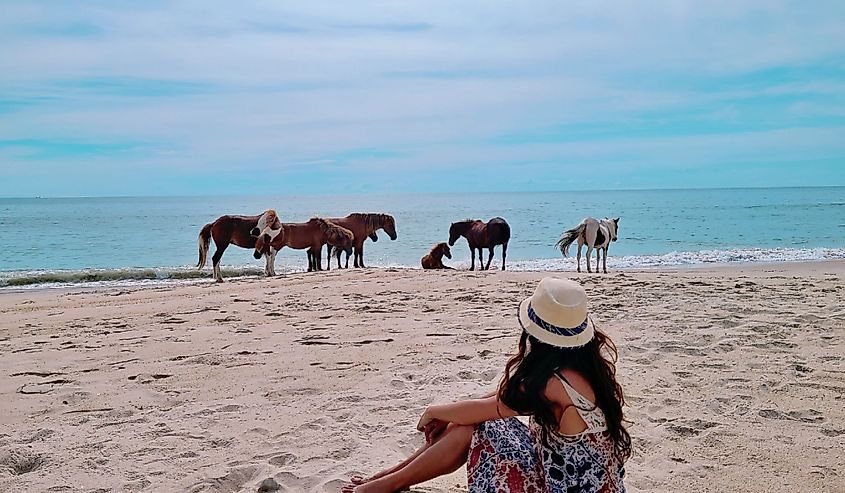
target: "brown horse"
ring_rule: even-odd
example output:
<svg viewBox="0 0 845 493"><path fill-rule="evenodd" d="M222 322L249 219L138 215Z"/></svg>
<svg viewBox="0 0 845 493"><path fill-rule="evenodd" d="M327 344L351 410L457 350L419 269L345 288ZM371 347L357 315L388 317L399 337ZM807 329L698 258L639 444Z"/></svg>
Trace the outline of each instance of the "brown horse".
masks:
<svg viewBox="0 0 845 493"><path fill-rule="evenodd" d="M452 269L452 268L444 265L442 261L443 255L450 259L452 258L450 248L448 244L443 242L434 245L428 254L421 258L421 264L424 269Z"/></svg>
<svg viewBox="0 0 845 493"><path fill-rule="evenodd" d="M321 261L321 252L324 244L329 244L345 251L351 250L353 243L353 233L349 230L322 218L313 218L305 223L282 223L279 229L264 228L255 243L254 257L258 259L263 255L267 255L274 259L278 251L286 246L295 249L308 249L308 271L322 270Z"/></svg>
<svg viewBox="0 0 845 493"><path fill-rule="evenodd" d="M505 270L507 248L510 237L510 228L507 222L501 217L496 217L485 223L479 220L469 219L451 224L449 234L449 245L453 246L460 236L464 236L467 240L471 253L471 266L470 270L474 270L475 252L477 248L481 271L489 269L496 245L502 245L502 251L503 257L502 270ZM484 266L482 248L489 248L489 256L486 266Z"/></svg>
<svg viewBox="0 0 845 493"><path fill-rule="evenodd" d="M341 218L330 218L329 221L346 228L352 231L354 236L354 267L364 267L363 252L364 241L369 237L376 242L378 238L375 232L382 228L392 240L396 240L397 236L394 218L391 215L378 213L353 213ZM348 268L349 255L347 253L346 262L346 267ZM328 252L328 257L331 258L331 248Z"/></svg>
<svg viewBox="0 0 845 493"><path fill-rule="evenodd" d="M211 238L213 238L216 246L216 250L212 258L214 276L218 283L223 281L220 265L220 261L228 245L232 244L244 248L251 248L255 247L256 237L250 233L257 227L260 231L268 228L276 230L282 226L275 210L269 209L260 215L252 216L228 215L221 216L213 222L205 225L201 230L198 237L199 257L197 268L202 269L206 264ZM269 256L265 268L265 273L269 275L273 267Z"/></svg>
<svg viewBox="0 0 845 493"><path fill-rule="evenodd" d="M342 250L337 248L334 248L331 244L327 244L327 266L326 270L330 270L331 260L331 256L334 255L337 261L337 269L345 268L349 269L349 257L353 255L354 250L351 248L347 250ZM346 263L345 267L342 267L341 262L341 254L345 251L346 255ZM378 235L375 232L369 235L369 237L373 242L378 242ZM353 246L354 244L354 233L353 235Z"/></svg>

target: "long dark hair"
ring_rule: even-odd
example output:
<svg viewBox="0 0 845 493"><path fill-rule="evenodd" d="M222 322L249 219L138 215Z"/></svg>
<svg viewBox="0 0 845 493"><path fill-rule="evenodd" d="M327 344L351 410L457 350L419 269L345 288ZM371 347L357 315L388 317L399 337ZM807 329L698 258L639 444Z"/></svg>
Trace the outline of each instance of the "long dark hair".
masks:
<svg viewBox="0 0 845 493"><path fill-rule="evenodd" d="M623 406L625 402L621 387L617 381L615 363L618 355L616 347L608 336L596 329L594 338L586 345L574 348L560 348L543 343L523 331L518 347L518 353L509 360L498 391L501 401L511 409L521 414L533 416L535 422L541 426L543 442L547 444L549 433L559 430L559 422L555 414L553 405L545 396L545 390L548 380L565 368L578 373L588 381L596 396L596 404L604 414L609 435L613 438L615 455L623 462L631 456L631 439L624 425Z"/></svg>

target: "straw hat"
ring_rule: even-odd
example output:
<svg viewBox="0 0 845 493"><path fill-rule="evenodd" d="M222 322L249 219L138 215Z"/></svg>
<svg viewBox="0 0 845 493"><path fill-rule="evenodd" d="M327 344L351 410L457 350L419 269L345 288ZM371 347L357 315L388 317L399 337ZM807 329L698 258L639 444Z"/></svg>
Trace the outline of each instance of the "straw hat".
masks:
<svg viewBox="0 0 845 493"><path fill-rule="evenodd" d="M533 295L522 302L519 307L518 318L524 330L530 335L542 342L557 347L577 347L585 345L593 339L595 330L593 324L588 318L588 307L586 291L579 283L570 280L547 277L541 280Z"/></svg>

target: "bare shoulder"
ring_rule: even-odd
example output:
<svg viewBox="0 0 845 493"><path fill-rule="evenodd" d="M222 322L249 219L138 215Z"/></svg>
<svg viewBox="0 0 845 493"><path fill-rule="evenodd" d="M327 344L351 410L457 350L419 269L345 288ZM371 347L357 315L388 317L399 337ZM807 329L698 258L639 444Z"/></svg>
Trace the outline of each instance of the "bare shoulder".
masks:
<svg viewBox="0 0 845 493"><path fill-rule="evenodd" d="M578 373L570 370L562 370L561 374L575 391L592 402L596 400L595 394L591 386L585 377ZM552 376L547 382L545 392L546 398L563 406L572 404L571 399L556 376Z"/></svg>
<svg viewBox="0 0 845 493"><path fill-rule="evenodd" d="M567 381L574 389L578 393L592 402L595 403L596 399L595 393L591 385L587 379L579 373L571 370L563 370L563 375Z"/></svg>

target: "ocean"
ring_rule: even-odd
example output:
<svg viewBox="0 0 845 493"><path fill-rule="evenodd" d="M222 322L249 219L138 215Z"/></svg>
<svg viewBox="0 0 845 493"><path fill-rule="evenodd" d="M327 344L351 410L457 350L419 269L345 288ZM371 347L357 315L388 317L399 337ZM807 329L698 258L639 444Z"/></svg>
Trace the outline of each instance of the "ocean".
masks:
<svg viewBox="0 0 845 493"><path fill-rule="evenodd" d="M382 232L379 241L365 243L365 260L369 266L416 268L433 243L447 240L450 222L462 219L504 217L511 225L512 237L509 247L508 268L515 270L574 270L574 258L563 259L554 246L562 231L578 224L583 217L620 217L618 242L611 244L607 269L616 269L740 262L777 262L845 258L845 187L777 188L444 194L387 194L316 196L134 197L96 198L38 198L0 199L0 288L65 285L69 283L142 283L173 279L198 279L212 276L210 264L200 273L193 267L197 261L197 234L203 225L224 214L256 214L273 207L285 222L301 222L313 216L342 216L352 212L386 212L396 217L398 240L392 241ZM257 275L263 271L263 260L254 260L251 251L230 246L223 258L224 276ZM277 256L277 273L305 270L306 253L286 249ZM453 259L446 264L468 268L470 255L464 239L453 248ZM501 266L501 254L498 248L492 265Z"/></svg>

